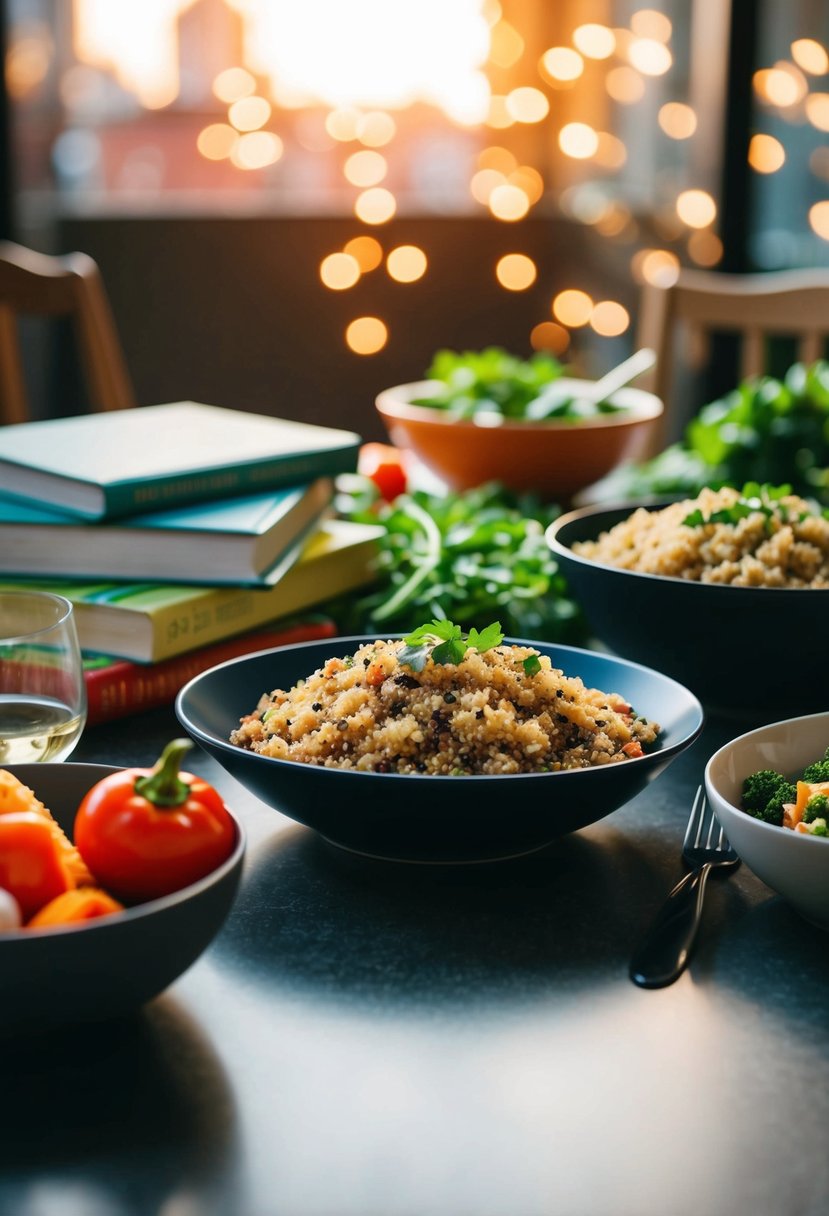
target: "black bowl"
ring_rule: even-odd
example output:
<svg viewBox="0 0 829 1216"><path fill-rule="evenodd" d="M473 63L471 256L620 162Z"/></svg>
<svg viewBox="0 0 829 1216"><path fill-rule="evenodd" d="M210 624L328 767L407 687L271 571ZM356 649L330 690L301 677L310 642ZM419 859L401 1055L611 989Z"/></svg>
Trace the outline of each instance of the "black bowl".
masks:
<svg viewBox="0 0 829 1216"><path fill-rule="evenodd" d="M0 1033L43 1032L68 1024L100 1020L130 1012L161 992L197 959L221 927L231 907L241 875L245 845L244 831L235 816L236 842L232 855L208 876L172 894L84 924L0 934ZM71 838L75 814L84 795L96 782L119 769L92 763L66 763L8 765L8 769L37 794Z"/></svg>
<svg viewBox="0 0 829 1216"><path fill-rule="evenodd" d="M450 776L386 774L327 768L267 757L233 745L228 741L240 718L252 710L263 693L293 686L298 679L308 676L333 655L347 656L373 637L350 637L283 647L229 661L197 676L179 692L175 710L184 729L240 782L267 805L316 830L333 843L367 855L389 859L429 862L481 861L513 856L540 848L557 837L598 820L630 800L700 733L703 721L701 705L684 687L655 671L608 656L564 646L530 642L568 675L581 677L586 685L621 694L642 714L658 722L663 728L655 751L643 757L583 770L492 776Z"/></svg>
<svg viewBox="0 0 829 1216"><path fill-rule="evenodd" d="M658 668L690 688L710 711L740 717L783 718L825 709L829 679L829 647L825 642L822 623L829 613L829 592L815 589L770 589L699 583L678 578L627 571L577 555L571 549L575 542L594 540L642 506L653 511L665 507L665 501L582 508L561 517L548 528L547 540L586 618L593 636L620 656Z"/></svg>

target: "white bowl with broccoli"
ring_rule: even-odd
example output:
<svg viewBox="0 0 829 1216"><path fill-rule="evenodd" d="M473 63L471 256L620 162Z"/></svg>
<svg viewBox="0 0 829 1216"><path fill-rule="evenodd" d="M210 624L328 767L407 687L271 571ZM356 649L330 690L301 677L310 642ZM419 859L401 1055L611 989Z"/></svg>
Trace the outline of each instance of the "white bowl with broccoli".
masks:
<svg viewBox="0 0 829 1216"><path fill-rule="evenodd" d="M705 788L714 810L733 845L747 866L804 918L824 930L829 930L829 711L785 720L747 732L722 747L710 758L705 771Z"/></svg>

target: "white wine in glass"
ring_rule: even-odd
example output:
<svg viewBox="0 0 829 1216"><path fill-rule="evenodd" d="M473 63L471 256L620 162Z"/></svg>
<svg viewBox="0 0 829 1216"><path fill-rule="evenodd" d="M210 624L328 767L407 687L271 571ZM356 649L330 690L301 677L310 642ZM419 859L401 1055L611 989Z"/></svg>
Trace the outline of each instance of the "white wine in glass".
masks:
<svg viewBox="0 0 829 1216"><path fill-rule="evenodd" d="M5 592L0 592L0 767L14 764L63 760L70 754L79 739L86 720L87 705L81 655L71 602L58 595L36 591Z"/></svg>

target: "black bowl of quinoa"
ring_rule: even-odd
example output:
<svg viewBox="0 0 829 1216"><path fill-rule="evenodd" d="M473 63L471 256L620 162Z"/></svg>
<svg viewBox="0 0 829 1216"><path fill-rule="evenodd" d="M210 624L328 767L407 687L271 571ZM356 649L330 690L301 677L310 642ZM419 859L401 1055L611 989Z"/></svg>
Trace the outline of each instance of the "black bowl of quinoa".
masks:
<svg viewBox="0 0 829 1216"><path fill-rule="evenodd" d="M182 689L175 704L178 717L188 734L261 801L345 848L371 856L421 862L485 861L527 853L601 818L628 802L698 736L703 724L702 706L683 685L647 667L578 648L510 639L488 654L470 654L457 665L428 664L418 671L397 662L401 640L363 636L286 646L232 660L199 675Z"/></svg>

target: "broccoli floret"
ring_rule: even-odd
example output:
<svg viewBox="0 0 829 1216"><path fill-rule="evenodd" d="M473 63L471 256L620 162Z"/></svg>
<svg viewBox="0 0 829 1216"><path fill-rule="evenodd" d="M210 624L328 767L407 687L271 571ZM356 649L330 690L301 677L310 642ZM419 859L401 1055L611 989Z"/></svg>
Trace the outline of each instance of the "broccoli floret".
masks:
<svg viewBox="0 0 829 1216"><path fill-rule="evenodd" d="M815 794L808 799L804 809L802 818L805 823L809 824L819 819L826 820L829 816L829 797L823 794Z"/></svg>
<svg viewBox="0 0 829 1216"><path fill-rule="evenodd" d="M794 803L797 795L796 785L783 781L777 788L763 808L750 812L754 817L775 826L782 826L784 817L783 807L785 803Z"/></svg>
<svg viewBox="0 0 829 1216"><path fill-rule="evenodd" d="M809 783L829 782L829 759L824 759L815 762L807 767L803 773L802 780Z"/></svg>
<svg viewBox="0 0 829 1216"><path fill-rule="evenodd" d="M742 800L743 808L750 813L754 814L762 810L777 790L780 785L785 783L785 778L779 773L773 770L761 770L751 774L744 780L742 790Z"/></svg>
<svg viewBox="0 0 829 1216"><path fill-rule="evenodd" d="M829 836L829 829L826 820L821 818L814 821L810 826L810 833L816 836L826 837Z"/></svg>

